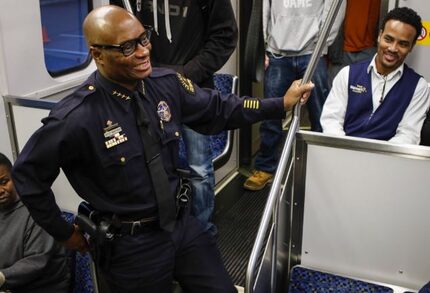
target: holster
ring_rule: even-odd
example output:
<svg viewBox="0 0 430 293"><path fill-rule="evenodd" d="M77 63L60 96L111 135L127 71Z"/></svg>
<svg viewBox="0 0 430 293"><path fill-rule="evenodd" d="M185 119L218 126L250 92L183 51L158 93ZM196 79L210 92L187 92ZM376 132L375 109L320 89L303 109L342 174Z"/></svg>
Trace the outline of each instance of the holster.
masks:
<svg viewBox="0 0 430 293"><path fill-rule="evenodd" d="M189 177L190 177L190 172L189 170L181 169L177 169L177 171L179 175L179 185L177 189L176 200L176 211L177 217L183 212L191 205L192 197L192 189Z"/></svg>
<svg viewBox="0 0 430 293"><path fill-rule="evenodd" d="M96 266L104 270L108 270L110 265L112 248L112 244L115 234L113 233L114 229L113 224L111 220L103 216L88 203L83 202L79 205L78 214L75 219L76 224L80 227L81 230L89 236L90 253Z"/></svg>

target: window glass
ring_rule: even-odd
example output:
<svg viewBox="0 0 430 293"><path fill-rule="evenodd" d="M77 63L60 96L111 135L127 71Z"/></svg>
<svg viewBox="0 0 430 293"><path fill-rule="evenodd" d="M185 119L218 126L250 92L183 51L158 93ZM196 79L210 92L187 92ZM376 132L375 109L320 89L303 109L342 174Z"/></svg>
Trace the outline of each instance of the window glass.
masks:
<svg viewBox="0 0 430 293"><path fill-rule="evenodd" d="M91 8L88 0L40 0L42 29L42 33L44 49L45 64L48 71L52 76L56 76L77 70L87 65L90 60L88 51L83 34L82 23Z"/></svg>

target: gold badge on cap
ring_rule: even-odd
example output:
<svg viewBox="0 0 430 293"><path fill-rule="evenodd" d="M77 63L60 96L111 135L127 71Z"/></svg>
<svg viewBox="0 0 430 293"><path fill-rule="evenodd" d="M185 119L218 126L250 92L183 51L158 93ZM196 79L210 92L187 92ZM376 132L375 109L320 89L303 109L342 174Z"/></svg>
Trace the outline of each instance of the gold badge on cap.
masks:
<svg viewBox="0 0 430 293"><path fill-rule="evenodd" d="M192 81L187 78L183 76L179 73L177 73L177 76L183 87L187 92L193 95L195 94L195 90Z"/></svg>
<svg viewBox="0 0 430 293"><path fill-rule="evenodd" d="M160 101L157 106L157 110L158 116L159 116L161 121L168 122L171 120L171 114L170 109L168 105L165 101Z"/></svg>

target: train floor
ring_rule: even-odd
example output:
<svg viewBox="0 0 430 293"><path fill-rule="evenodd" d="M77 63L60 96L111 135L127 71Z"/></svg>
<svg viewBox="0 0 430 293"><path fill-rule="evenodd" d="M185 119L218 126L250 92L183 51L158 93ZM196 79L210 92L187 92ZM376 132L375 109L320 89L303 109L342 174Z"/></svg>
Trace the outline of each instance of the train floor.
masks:
<svg viewBox="0 0 430 293"><path fill-rule="evenodd" d="M270 184L260 191L248 191L243 188L243 184L251 172L251 167L255 158L253 158L251 165L245 165L240 168L239 173L231 182L216 195L214 222L218 228L217 243L225 265L232 279L237 286L244 287L248 262L255 240L268 196L271 188ZM305 106L301 118L301 129L306 130L310 130L309 115ZM290 118L283 122L284 134L284 142L287 135ZM282 149L285 143L281 143L278 148L279 156L281 155Z"/></svg>
<svg viewBox="0 0 430 293"><path fill-rule="evenodd" d="M229 183L228 187L224 188L217 196L217 200L216 204L222 205L221 201L229 198L231 205L227 208L217 209L215 216L214 221L218 229L217 242L219 248L225 265L232 279L237 286L245 287L245 279L248 261L254 244L261 218L270 189L270 186L266 186L263 190L251 192L245 190L242 186L247 177L240 174ZM236 200L231 200L233 196Z"/></svg>

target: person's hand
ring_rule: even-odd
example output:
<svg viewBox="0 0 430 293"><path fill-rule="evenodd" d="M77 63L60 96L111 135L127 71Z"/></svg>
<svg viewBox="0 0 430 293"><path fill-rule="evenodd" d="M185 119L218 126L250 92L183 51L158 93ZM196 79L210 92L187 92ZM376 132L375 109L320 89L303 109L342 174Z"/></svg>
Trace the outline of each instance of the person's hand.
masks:
<svg viewBox="0 0 430 293"><path fill-rule="evenodd" d="M5 283L5 278L4 274L0 271L0 287L4 285L3 284Z"/></svg>
<svg viewBox="0 0 430 293"><path fill-rule="evenodd" d="M265 70L268 68L269 64L270 60L269 62L269 58L267 54L265 54L264 66Z"/></svg>
<svg viewBox="0 0 430 293"><path fill-rule="evenodd" d="M68 249L74 250L78 250L80 253L84 253L88 251L89 251L89 245L87 240L84 236L80 231L78 226L74 224L74 230L72 235L65 241L61 243Z"/></svg>
<svg viewBox="0 0 430 293"><path fill-rule="evenodd" d="M315 85L311 82L306 83L308 84L301 85L301 80L295 80L287 91L284 96L284 107L286 111L291 110L294 106L299 100L303 105L307 101L310 96L311 92Z"/></svg>

